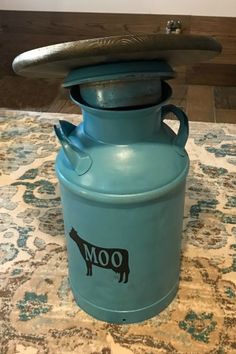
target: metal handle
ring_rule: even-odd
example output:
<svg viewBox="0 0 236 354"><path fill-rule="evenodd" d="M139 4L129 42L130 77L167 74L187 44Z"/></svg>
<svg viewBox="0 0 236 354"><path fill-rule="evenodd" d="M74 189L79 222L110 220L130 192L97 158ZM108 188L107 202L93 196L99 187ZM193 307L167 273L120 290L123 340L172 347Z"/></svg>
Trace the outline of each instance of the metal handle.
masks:
<svg viewBox="0 0 236 354"><path fill-rule="evenodd" d="M162 107L162 120L164 120L165 116L169 113L171 112L176 116L180 123L179 129L177 134L174 140L174 144L182 148L184 148L188 138L189 134L189 129L188 118L186 114L179 108L174 105L170 104Z"/></svg>
<svg viewBox="0 0 236 354"><path fill-rule="evenodd" d="M78 175L82 175L87 172L90 168L92 164L92 160L90 156L79 148L78 146L74 145L69 136L76 127L73 124L63 120L59 120L59 126L54 125L54 129L57 136L67 157L71 164L73 168L76 172Z"/></svg>

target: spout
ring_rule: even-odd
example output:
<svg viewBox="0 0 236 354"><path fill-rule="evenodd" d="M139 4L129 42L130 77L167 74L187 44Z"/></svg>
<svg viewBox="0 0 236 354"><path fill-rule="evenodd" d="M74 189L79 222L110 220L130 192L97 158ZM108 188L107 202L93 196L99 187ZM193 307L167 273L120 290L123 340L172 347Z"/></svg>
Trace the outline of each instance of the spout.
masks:
<svg viewBox="0 0 236 354"><path fill-rule="evenodd" d="M73 143L70 139L69 136L74 129L75 129L75 125L66 121L62 120L59 121L59 126L55 125L54 124L54 129L57 136L61 144L63 149L66 156L70 162L73 168L78 175L82 175L87 172L90 168L92 164L92 160L90 156L75 145Z"/></svg>

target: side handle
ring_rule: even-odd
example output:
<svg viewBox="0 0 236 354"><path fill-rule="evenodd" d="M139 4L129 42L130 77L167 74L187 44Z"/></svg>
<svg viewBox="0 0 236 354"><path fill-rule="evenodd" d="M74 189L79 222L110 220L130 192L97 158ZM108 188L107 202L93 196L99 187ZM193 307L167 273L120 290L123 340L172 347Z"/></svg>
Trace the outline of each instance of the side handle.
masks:
<svg viewBox="0 0 236 354"><path fill-rule="evenodd" d="M57 136L61 144L65 154L70 162L73 168L78 175L82 175L86 173L90 168L92 164L92 160L89 154L86 153L76 146L71 140L69 136L73 131L76 127L76 126L71 123L68 122L63 120L59 120L59 125L54 125L54 129Z"/></svg>
<svg viewBox="0 0 236 354"><path fill-rule="evenodd" d="M170 104L162 107L162 120L164 120L166 115L171 112L176 116L180 123L179 129L177 134L174 140L174 144L180 147L180 148L184 148L186 144L189 134L189 127L188 118L186 114L179 108L174 105Z"/></svg>

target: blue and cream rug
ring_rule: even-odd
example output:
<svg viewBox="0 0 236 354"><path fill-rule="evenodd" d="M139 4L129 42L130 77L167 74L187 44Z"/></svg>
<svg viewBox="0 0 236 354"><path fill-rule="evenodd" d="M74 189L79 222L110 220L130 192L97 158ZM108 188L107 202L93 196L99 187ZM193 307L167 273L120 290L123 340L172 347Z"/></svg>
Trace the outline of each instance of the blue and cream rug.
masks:
<svg viewBox="0 0 236 354"><path fill-rule="evenodd" d="M177 297L166 310L152 319L139 324L127 325L113 325L95 320L78 308L74 301L69 287L67 275L67 257L63 232L63 224L58 186L54 171L54 160L59 147L53 132L53 124L65 116L58 114L38 113L4 110L0 111L1 134L0 147L1 176L0 207L0 354L65 354L70 353L87 354L111 354L206 353L213 354L236 353L236 125L201 123L190 122L190 137L187 148L191 161L191 166L187 186L183 237L182 264L180 287ZM67 114L66 118L77 124L81 117Z"/></svg>

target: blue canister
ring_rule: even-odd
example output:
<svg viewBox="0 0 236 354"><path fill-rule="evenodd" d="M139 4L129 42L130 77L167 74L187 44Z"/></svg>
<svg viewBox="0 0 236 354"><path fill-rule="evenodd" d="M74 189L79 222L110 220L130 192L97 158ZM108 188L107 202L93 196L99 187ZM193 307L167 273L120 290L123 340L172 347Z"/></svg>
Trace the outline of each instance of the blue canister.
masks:
<svg viewBox="0 0 236 354"><path fill-rule="evenodd" d="M54 128L62 146L56 161L56 169L60 184L68 254L70 284L76 301L80 307L97 319L115 323L130 323L142 321L157 314L169 304L176 294L179 280L181 240L186 178L189 166L189 159L184 147L188 137L188 121L184 112L172 105L164 105L172 93L168 84L162 82L162 93L160 102L146 106L117 109L108 109L90 106L84 102L76 85L71 88L72 101L80 105L83 115L83 122L77 126L63 120ZM163 120L168 112L175 114L180 123L177 136Z"/></svg>

